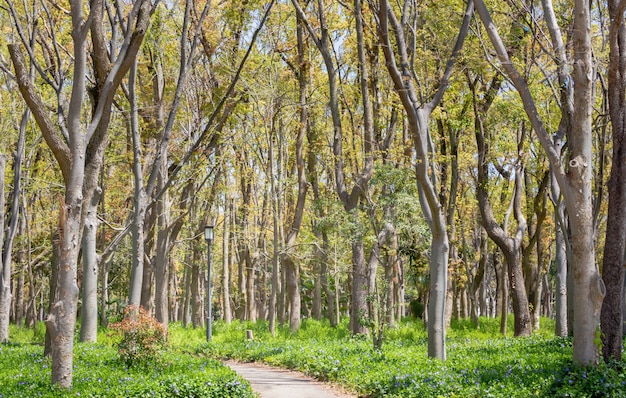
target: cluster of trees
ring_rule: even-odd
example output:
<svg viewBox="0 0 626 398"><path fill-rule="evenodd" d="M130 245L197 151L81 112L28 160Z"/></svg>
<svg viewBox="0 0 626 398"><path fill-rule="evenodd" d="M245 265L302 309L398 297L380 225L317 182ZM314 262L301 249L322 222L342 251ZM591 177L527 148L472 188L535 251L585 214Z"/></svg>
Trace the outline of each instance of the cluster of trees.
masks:
<svg viewBox="0 0 626 398"><path fill-rule="evenodd" d="M604 359L621 358L626 210L624 145L626 72L624 2L510 0L491 5L484 2L355 0L351 2L286 0L226 2L169 1L5 2L1 9L0 108L0 236L3 246L0 279L0 340L8 340L8 322L32 326L39 320L46 322L53 383L71 387L73 335L80 315L80 340L95 341L98 322L104 324L126 304L141 305L165 325L174 320L200 327L203 323L206 261L202 229L207 222L217 225L213 258L216 313L223 319L267 320L271 331L284 322L297 331L302 317L328 318L333 325L348 314L352 333L372 333L376 341L408 312L407 301L426 306L429 356L446 360L445 331L451 317L502 316L503 333L510 308L515 316L515 336L531 335L542 315L556 317L556 335L574 335L574 360L585 365L597 361L595 332L601 322Z"/></svg>

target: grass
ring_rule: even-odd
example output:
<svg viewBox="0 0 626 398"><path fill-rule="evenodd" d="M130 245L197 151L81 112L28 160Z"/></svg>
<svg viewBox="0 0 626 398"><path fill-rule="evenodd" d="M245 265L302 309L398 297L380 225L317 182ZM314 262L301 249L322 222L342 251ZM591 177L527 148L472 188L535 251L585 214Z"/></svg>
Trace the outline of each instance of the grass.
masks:
<svg viewBox="0 0 626 398"><path fill-rule="evenodd" d="M392 330L388 330L382 350L374 350L371 341L365 337L354 338L349 335L347 322L343 322L337 329L330 328L327 323L307 319L298 333L291 335L287 328L280 328L275 338L270 337L265 323L252 324L236 322L229 326L218 324L213 344L200 346L207 354L223 358L233 358L243 361L259 361L278 366L299 370L317 378L339 384L361 396L370 397L556 397L626 397L626 375L623 364L600 365L594 368L583 368L572 365L572 340L553 337L554 324L544 319L542 327L534 336L525 338L501 337L498 320L481 319L481 328L475 329L468 321L454 322L447 338L447 362L427 358L426 331L421 323L407 322ZM256 340L245 340L245 329L253 329Z"/></svg>
<svg viewBox="0 0 626 398"><path fill-rule="evenodd" d="M120 359L114 344L115 340L107 330L99 332L97 344L89 343L75 343L74 357L73 388L69 391L50 388L50 359L43 356L43 333L11 327L10 334L12 343L0 345L0 397L161 397L241 397L245 398L254 397L249 384L215 359L191 353L188 342L193 341L200 345L202 330L185 329L177 325L170 327L168 347L160 353L158 360L137 367L127 367Z"/></svg>
<svg viewBox="0 0 626 398"><path fill-rule="evenodd" d="M367 336L352 337L346 319L335 329L326 322L306 319L299 332L291 334L287 326L279 327L275 337L270 336L267 323L233 322L230 326L218 321L214 325L214 337L212 343L206 343L203 329L187 329L178 324L170 324L167 349L162 352L159 360L143 366L127 367L120 360L115 347L116 339L105 329L98 334L98 344L80 343L75 344L74 385L71 391L51 390L50 385L50 359L43 357L43 327L36 331L11 328L12 344L0 345L0 397L253 397L249 384L220 364L219 359L232 358L244 361L256 361L301 371L317 378L338 384L362 397L580 397L626 397L626 363L601 364L590 369L572 365L572 340L553 337L554 323L543 319L541 329L531 337L523 338L504 337L499 335L499 319L482 319L478 330L468 321L453 322L447 336L447 362L427 358L427 336L422 322L404 321L396 328L387 330L382 348L376 351ZM255 340L246 340L247 329L253 329Z"/></svg>

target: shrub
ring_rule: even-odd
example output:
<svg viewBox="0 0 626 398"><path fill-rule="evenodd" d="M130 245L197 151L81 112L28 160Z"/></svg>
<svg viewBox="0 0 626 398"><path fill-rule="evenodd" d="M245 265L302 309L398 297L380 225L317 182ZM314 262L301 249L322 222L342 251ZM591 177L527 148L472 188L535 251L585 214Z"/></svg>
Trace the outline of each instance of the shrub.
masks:
<svg viewBox="0 0 626 398"><path fill-rule="evenodd" d="M121 332L121 339L117 345L120 360L129 366L134 366L146 364L155 361L158 357L159 350L165 345L166 331L164 326L148 314L142 307L128 306L125 310L125 314L124 319L120 322L110 325L110 329Z"/></svg>

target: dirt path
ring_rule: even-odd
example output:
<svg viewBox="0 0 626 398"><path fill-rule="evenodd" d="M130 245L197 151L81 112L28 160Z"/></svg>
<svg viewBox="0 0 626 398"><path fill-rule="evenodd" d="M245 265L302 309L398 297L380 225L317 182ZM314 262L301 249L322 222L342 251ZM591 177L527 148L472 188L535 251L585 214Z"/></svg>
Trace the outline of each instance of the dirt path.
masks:
<svg viewBox="0 0 626 398"><path fill-rule="evenodd" d="M249 381L254 391L259 393L261 398L352 398L355 397L335 390L329 386L316 380L297 372L270 367L262 364L252 363L240 363L232 361L224 363L244 378Z"/></svg>

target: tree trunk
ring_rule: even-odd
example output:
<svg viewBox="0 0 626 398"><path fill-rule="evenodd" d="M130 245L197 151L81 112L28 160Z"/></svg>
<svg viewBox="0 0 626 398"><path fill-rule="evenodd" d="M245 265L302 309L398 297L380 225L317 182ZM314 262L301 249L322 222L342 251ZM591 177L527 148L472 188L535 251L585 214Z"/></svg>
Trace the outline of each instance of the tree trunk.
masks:
<svg viewBox="0 0 626 398"><path fill-rule="evenodd" d="M256 290L256 259L253 259L251 254L249 250L246 250L245 257L246 282L246 286L245 290L246 294L246 319L253 323L257 322Z"/></svg>
<svg viewBox="0 0 626 398"><path fill-rule="evenodd" d="M100 191L95 191L90 202L85 204L86 208L86 217L83 232L82 244L83 266L82 282L81 286L82 290L81 322L80 337L80 342L93 342L97 341L98 311L97 289L98 281L98 266L99 260L96 251L96 246L98 227L97 209L100 198Z"/></svg>
<svg viewBox="0 0 626 398"><path fill-rule="evenodd" d="M561 337L565 337L569 336L568 325L568 261L566 239L566 218L563 204L559 201L560 193L560 189L552 173L552 193L555 210L555 259L556 275L555 298L555 335Z"/></svg>
<svg viewBox="0 0 626 398"><path fill-rule="evenodd" d="M506 336L507 330L508 304L509 296L507 272L506 267L502 264L500 251L493 254L494 267L496 275L497 284L496 301L496 315L500 315L500 333L504 336Z"/></svg>
<svg viewBox="0 0 626 398"><path fill-rule="evenodd" d="M203 300L201 292L201 281L202 277L199 262L202 257L194 245L193 254L194 252L193 258L191 276L191 295L192 299L191 308L191 320L194 328L198 328L204 326L203 305Z"/></svg>
<svg viewBox="0 0 626 398"><path fill-rule="evenodd" d="M24 111L20 122L19 131L19 136L16 150L14 154L13 171L13 191L11 195L11 205L5 239L0 241L3 245L2 260L0 276L0 342L7 341L9 337L9 333L8 329L10 308L12 297L10 286L13 258L12 253L14 240L17 233L20 216L21 182L22 164L24 156L26 135L26 130L30 112ZM4 171L5 165L0 168ZM4 203L4 197L1 202Z"/></svg>
<svg viewBox="0 0 626 398"><path fill-rule="evenodd" d="M22 267L18 272L17 285L15 302L14 321L16 325L21 328L23 325L25 310L24 292L25 290L25 272Z"/></svg>
<svg viewBox="0 0 626 398"><path fill-rule="evenodd" d="M547 196L548 184L550 176L549 172L545 173L540 183L536 194L529 189L532 183L529 173L525 170L524 175L526 183L526 197L531 199L534 194L533 204L529 212L529 216L533 221L528 229L528 245L522 250L523 256L522 261L525 281L526 291L530 308L532 326L533 330L538 330L539 326L541 311L541 305L542 277L544 268L543 263L544 250L542 241L543 225L545 219L547 215Z"/></svg>
<svg viewBox="0 0 626 398"><path fill-rule="evenodd" d="M185 265L184 272L184 299L182 307L182 312L180 316L180 319L184 327L188 327L191 323L191 281L192 277L191 273L191 267ZM192 250L186 250L185 259L185 264L192 264Z"/></svg>
<svg viewBox="0 0 626 398"><path fill-rule="evenodd" d="M283 257L283 263L285 268L287 287L287 293L289 300L289 323L291 332L295 332L300 329L301 315L301 302L299 286L299 281L300 277L299 272L299 267L290 256Z"/></svg>
<svg viewBox="0 0 626 398"><path fill-rule="evenodd" d="M322 237L322 248L316 250L316 257L320 263L320 280L322 288L326 296L327 314L331 327L336 327L338 324L339 315L338 300L336 300L336 296L328 281L328 257L326 254L329 248L328 239L325 232L321 232L318 237Z"/></svg>
<svg viewBox="0 0 626 398"><path fill-rule="evenodd" d="M9 322L11 297L10 290L11 272L10 267L6 270L4 262L0 266L0 343L8 341L9 335ZM4 212L5 206L5 180L6 156L0 153L0 242L4 242L4 222L5 216Z"/></svg>
<svg viewBox="0 0 626 398"><path fill-rule="evenodd" d="M169 321L169 299L168 295L169 267L169 258L168 254L169 250L169 210L170 206L167 193L158 202L157 207L158 217L156 251L154 263L155 291L155 318L167 328ZM166 168L163 165L160 178L165 179Z"/></svg>
<svg viewBox="0 0 626 398"><path fill-rule="evenodd" d="M626 244L626 105L626 25L624 21L624 6L618 1L612 0L608 2L610 18L609 45L610 50L608 74L609 96L609 105L613 138L613 155L611 172L608 184L609 197L606 236L603 259L602 277L606 288L606 294L601 308L602 352L605 362L612 360L620 361L622 357L623 335L623 309L622 309Z"/></svg>
<svg viewBox="0 0 626 398"><path fill-rule="evenodd" d="M306 47L304 22L299 15L297 29L299 76L299 105L300 115L298 132L296 142L296 162L298 191L294 212L289 231L285 237L285 252L283 260L289 306L289 321L291 333L300 329L301 319L300 274L299 264L295 261L291 252L301 228L308 187L304 157L304 142L308 128L308 105L307 100L310 75L310 65L306 57L307 45Z"/></svg>
<svg viewBox="0 0 626 398"><path fill-rule="evenodd" d="M367 271L364 254L363 241L358 239L352 241L351 245L352 249L352 268L351 299L350 316L351 330L353 334L364 334L366 331L365 323L363 318L367 318L368 314L367 298L368 292L368 284Z"/></svg>
<svg viewBox="0 0 626 398"><path fill-rule="evenodd" d="M179 322L179 315L180 301L178 296L179 286L179 279L177 274L177 270L171 256L169 257L168 262L169 275L168 286L168 300L169 318L169 322ZM171 250L168 251L171 253Z"/></svg>
<svg viewBox="0 0 626 398"><path fill-rule="evenodd" d="M107 258L102 265L101 280L100 312L100 322L103 327L108 327L109 293L109 284L108 277L110 269L112 258Z"/></svg>
<svg viewBox="0 0 626 398"><path fill-rule="evenodd" d="M318 262L313 262L314 266L313 270L314 276L314 281L312 297L311 311L313 319L321 320L323 315L322 296L321 276L321 272Z"/></svg>
<svg viewBox="0 0 626 398"><path fill-rule="evenodd" d="M224 213L223 242L222 240L222 305L223 319L226 324L230 324L232 321L232 313L230 303L230 257L229 253L230 245L230 232L231 214L232 208L231 203L232 199L228 197L226 199L226 205Z"/></svg>

